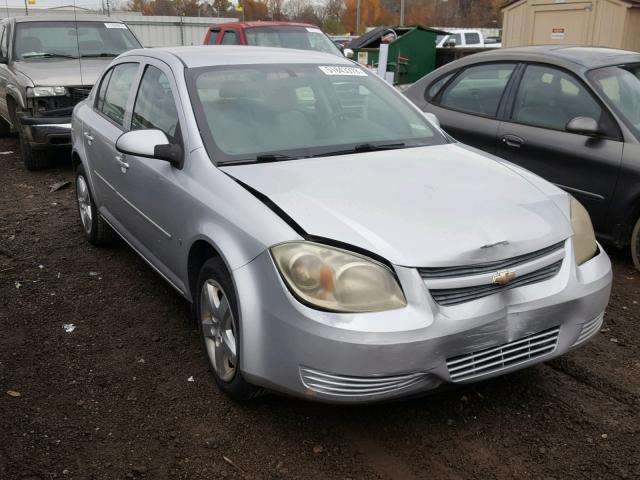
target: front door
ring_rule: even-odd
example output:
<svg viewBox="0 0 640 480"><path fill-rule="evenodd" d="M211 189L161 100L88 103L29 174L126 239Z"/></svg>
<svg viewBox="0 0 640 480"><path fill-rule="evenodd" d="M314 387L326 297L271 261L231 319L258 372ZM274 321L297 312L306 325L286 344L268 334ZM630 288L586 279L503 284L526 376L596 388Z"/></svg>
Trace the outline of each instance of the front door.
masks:
<svg viewBox="0 0 640 480"><path fill-rule="evenodd" d="M528 65L524 73L516 94L510 119L500 124L498 135L498 155L536 173L572 194L587 208L597 231L602 231L608 207L615 189L623 151L623 144L619 139L620 134L617 126L607 111L593 96L586 85L568 72L545 65ZM602 134L596 138L567 132L565 128L569 121L577 116L590 117L599 123Z"/></svg>

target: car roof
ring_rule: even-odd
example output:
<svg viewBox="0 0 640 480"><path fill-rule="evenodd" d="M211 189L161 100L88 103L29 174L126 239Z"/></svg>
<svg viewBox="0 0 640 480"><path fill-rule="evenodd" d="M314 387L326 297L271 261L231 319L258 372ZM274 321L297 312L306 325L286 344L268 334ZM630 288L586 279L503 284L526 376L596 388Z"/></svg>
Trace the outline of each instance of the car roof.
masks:
<svg viewBox="0 0 640 480"><path fill-rule="evenodd" d="M318 28L317 26L312 24L291 22L273 21L251 21L249 22L232 22L218 23L214 24L209 28L222 27L239 27L243 28L264 27L281 26Z"/></svg>
<svg viewBox="0 0 640 480"><path fill-rule="evenodd" d="M113 17L85 15L76 16L72 14L56 14L54 15L43 15L25 16L11 17L16 23L35 22L44 22L67 21L90 22L120 23L125 23Z"/></svg>
<svg viewBox="0 0 640 480"><path fill-rule="evenodd" d="M292 64L299 63L354 66L354 62L345 58L333 54L307 50L251 46L223 45L201 45L197 46L176 47L145 49L137 49L127 52L120 57L136 55L147 56L164 59L168 56L177 58L188 68L224 65L239 65L288 63Z"/></svg>
<svg viewBox="0 0 640 480"><path fill-rule="evenodd" d="M640 62L640 53L618 49L599 47L568 45L543 45L539 46L518 47L498 49L481 53L473 56L474 60L508 60L525 60L532 61L539 60L547 63L551 58L557 63L568 63L591 69L604 66L627 63Z"/></svg>

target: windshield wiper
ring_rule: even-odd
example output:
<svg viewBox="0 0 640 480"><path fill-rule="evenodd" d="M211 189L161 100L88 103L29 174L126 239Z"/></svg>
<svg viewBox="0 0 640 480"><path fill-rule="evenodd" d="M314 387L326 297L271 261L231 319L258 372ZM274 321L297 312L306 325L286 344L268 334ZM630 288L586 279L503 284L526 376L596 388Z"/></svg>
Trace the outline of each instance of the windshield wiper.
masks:
<svg viewBox="0 0 640 480"><path fill-rule="evenodd" d="M391 150L395 149L406 148L414 145L407 145L403 142L396 142L398 143L379 144L365 143L356 145L352 148L327 152L319 154L313 155L313 157L318 157L331 156L344 155L348 154L366 152L386 150Z"/></svg>
<svg viewBox="0 0 640 480"><path fill-rule="evenodd" d="M25 54L22 56L24 59L29 58L61 58L75 59L79 58L71 55L60 54L54 53L33 53L31 54Z"/></svg>
<svg viewBox="0 0 640 480"><path fill-rule="evenodd" d="M80 58L89 58L108 57L115 57L119 55L117 54L105 52L101 52L103 53L82 54Z"/></svg>
<svg viewBox="0 0 640 480"><path fill-rule="evenodd" d="M256 163L268 163L282 161L295 160L301 157L292 156L276 153L271 154L260 154L253 158L226 161L218 162L217 166L236 165L240 165Z"/></svg>

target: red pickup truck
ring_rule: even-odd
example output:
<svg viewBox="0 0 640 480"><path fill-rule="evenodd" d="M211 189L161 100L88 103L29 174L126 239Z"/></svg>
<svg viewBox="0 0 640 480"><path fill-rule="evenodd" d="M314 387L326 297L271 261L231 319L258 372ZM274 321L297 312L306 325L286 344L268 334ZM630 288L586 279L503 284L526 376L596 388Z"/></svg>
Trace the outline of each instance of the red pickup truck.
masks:
<svg viewBox="0 0 640 480"><path fill-rule="evenodd" d="M204 45L247 45L314 50L342 56L341 50L316 26L309 24L285 22L234 22L235 23L212 24L204 39Z"/></svg>

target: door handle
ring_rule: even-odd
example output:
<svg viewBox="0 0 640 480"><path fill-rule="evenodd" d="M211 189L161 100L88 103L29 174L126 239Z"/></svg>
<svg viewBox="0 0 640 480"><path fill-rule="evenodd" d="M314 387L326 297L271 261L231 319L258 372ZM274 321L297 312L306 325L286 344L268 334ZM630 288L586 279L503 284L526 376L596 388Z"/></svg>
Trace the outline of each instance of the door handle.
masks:
<svg viewBox="0 0 640 480"><path fill-rule="evenodd" d="M121 155L116 155L115 157L116 161L120 166L122 173L126 173L127 169L131 166L125 161L124 162L124 157Z"/></svg>
<svg viewBox="0 0 640 480"><path fill-rule="evenodd" d="M83 134L87 140L90 145L94 138L90 133L85 131Z"/></svg>
<svg viewBox="0 0 640 480"><path fill-rule="evenodd" d="M507 134L509 135L504 135L502 138L502 142L506 145L513 148L519 148L525 144L525 142L522 138L515 135L513 135Z"/></svg>

